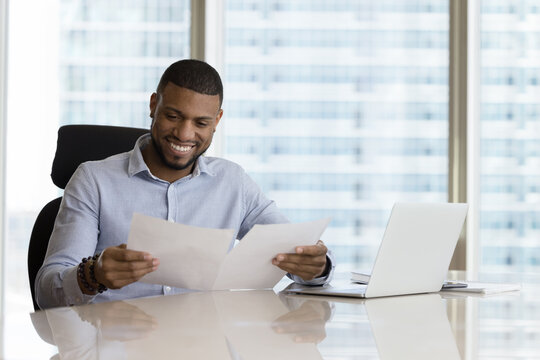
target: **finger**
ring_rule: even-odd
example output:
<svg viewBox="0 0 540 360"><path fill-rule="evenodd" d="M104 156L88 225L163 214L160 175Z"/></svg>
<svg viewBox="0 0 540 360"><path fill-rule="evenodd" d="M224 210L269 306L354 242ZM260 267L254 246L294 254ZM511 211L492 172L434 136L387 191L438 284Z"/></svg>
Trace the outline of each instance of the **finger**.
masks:
<svg viewBox="0 0 540 360"><path fill-rule="evenodd" d="M147 274L152 272L155 271L151 268L143 268L145 269L141 269L132 271L118 271L110 274L110 276L109 276L111 280L137 280L141 278Z"/></svg>
<svg viewBox="0 0 540 360"><path fill-rule="evenodd" d="M281 263L277 265L279 267L284 270L286 270L292 274L305 273L310 273L317 274L323 271L325 266L321 265L310 265L294 263L288 263L284 262L286 263Z"/></svg>
<svg viewBox="0 0 540 360"><path fill-rule="evenodd" d="M137 280L150 272L155 271L155 267L147 267L139 269L125 271L119 270L109 271L104 273L104 278L110 281L119 280Z"/></svg>
<svg viewBox="0 0 540 360"><path fill-rule="evenodd" d="M326 255L315 256L311 256L294 254L278 254L275 259L279 263L285 262L312 265L320 266L326 264Z"/></svg>
<svg viewBox="0 0 540 360"><path fill-rule="evenodd" d="M105 271L134 271L156 267L156 269L159 264L159 259L155 258L148 261L118 261L114 260L104 261L101 262L101 268Z"/></svg>
<svg viewBox="0 0 540 360"><path fill-rule="evenodd" d="M102 257L109 258L109 257L115 260L120 261L148 261L152 259L151 253L144 252L126 249L124 244L118 246L105 249L102 254Z"/></svg>
<svg viewBox="0 0 540 360"><path fill-rule="evenodd" d="M103 278L98 278L98 281L103 284L107 287L111 289L118 289L137 281L145 275L153 270L147 271L149 270L145 269L134 272L110 272L104 274Z"/></svg>
<svg viewBox="0 0 540 360"><path fill-rule="evenodd" d="M117 289L136 281L148 273L156 270L159 265L159 259L154 259L149 265L145 262L139 263L134 262L120 263L112 261L106 262L98 262L95 272L96 280L109 288ZM128 265L129 269L124 269Z"/></svg>
<svg viewBox="0 0 540 360"><path fill-rule="evenodd" d="M315 245L307 246L299 246L295 249L297 254L300 254L314 256L325 255L327 252L327 248L322 241L318 240L320 241Z"/></svg>

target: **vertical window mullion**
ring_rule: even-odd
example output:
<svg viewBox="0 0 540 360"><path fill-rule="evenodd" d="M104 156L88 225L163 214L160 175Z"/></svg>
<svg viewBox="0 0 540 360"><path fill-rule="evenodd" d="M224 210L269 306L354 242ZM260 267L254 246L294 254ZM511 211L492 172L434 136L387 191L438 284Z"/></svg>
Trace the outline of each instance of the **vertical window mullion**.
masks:
<svg viewBox="0 0 540 360"><path fill-rule="evenodd" d="M467 219L467 239L471 239L467 243L466 269L473 277L478 273L480 258L479 223L479 198L480 190L479 186L480 172L480 54L480 1L473 0L468 2L467 48L468 46L467 61L468 70L467 76L467 129L467 201L469 204L469 211Z"/></svg>
<svg viewBox="0 0 540 360"><path fill-rule="evenodd" d="M448 202L467 202L467 99L467 9L467 1L450 1L449 56L450 60L449 67L449 141L448 152L449 166L448 179L449 183L448 192ZM466 270L467 243L464 231L462 232L454 253L450 268L456 270Z"/></svg>
<svg viewBox="0 0 540 360"><path fill-rule="evenodd" d="M5 232L4 228L5 210L5 170L6 138L6 126L7 82L7 68L6 64L7 54L7 22L8 6L6 0L0 0L0 294L4 294L3 270L4 266L4 250ZM4 300L3 295L0 298L0 310L3 312L4 306L3 307ZM2 349L3 341L0 341L0 349ZM3 318L3 313L0 313L0 314Z"/></svg>

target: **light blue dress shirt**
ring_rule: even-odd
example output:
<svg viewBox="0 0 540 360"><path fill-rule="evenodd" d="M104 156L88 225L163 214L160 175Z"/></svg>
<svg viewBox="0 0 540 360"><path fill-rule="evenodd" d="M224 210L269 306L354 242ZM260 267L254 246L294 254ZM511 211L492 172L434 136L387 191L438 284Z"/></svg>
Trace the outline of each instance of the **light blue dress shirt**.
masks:
<svg viewBox="0 0 540 360"><path fill-rule="evenodd" d="M231 241L231 249L235 238L241 239L255 224L286 223L287 219L278 210L274 202L266 198L258 187L239 165L223 159L200 156L191 174L172 183L160 179L152 175L142 157L141 149L152 141L149 134L140 137L132 151L112 156L104 160L87 162L80 165L67 185L49 244L44 263L36 278L36 299L41 308L72 305L185 292L190 290L139 282L93 296L83 294L78 286L76 270L82 258L102 252L105 248L126 243L133 213L137 212L150 216L188 225L211 228L226 228L235 229L235 236ZM323 284L331 278L332 272L327 276L307 282L296 276L292 276L294 281L314 285Z"/></svg>

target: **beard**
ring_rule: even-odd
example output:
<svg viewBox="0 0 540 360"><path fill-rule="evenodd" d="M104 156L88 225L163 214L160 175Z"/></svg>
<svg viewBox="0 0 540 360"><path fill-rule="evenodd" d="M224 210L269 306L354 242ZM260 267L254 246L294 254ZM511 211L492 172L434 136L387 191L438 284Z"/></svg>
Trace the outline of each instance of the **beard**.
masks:
<svg viewBox="0 0 540 360"><path fill-rule="evenodd" d="M201 151L195 154L184 164L179 164L169 161L165 156L162 148L158 141L155 138L153 134L151 134L152 143L158 155L163 163L170 168L176 170L183 170L188 168L192 166L202 154L204 154L210 145L209 145Z"/></svg>

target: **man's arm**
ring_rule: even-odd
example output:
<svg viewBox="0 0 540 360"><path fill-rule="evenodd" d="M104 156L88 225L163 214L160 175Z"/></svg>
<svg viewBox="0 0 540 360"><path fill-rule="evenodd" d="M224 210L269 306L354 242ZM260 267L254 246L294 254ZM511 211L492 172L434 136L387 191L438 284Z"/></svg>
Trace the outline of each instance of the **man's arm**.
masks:
<svg viewBox="0 0 540 360"><path fill-rule="evenodd" d="M90 171L83 165L79 167L66 187L44 262L36 278L35 290L37 303L42 308L83 304L91 302L94 298L97 291L91 291L85 287L77 273L77 268L82 259L94 255L97 251L100 228L99 219L100 208L99 191ZM153 259L149 254L125 249L125 245L105 248L94 269L94 274L98 282L109 288L117 289L137 280L148 272L155 270L159 263L158 259ZM83 272L88 284L92 282L88 277L89 271L86 267Z"/></svg>
<svg viewBox="0 0 540 360"><path fill-rule="evenodd" d="M82 165L76 171L66 187L50 240L44 262L36 277L35 290L37 302L41 308L45 308L86 303L92 301L93 297L82 293L79 287L77 276L77 266L83 258L94 255L96 249L99 230L98 221L99 208L97 195L90 176Z"/></svg>
<svg viewBox="0 0 540 360"><path fill-rule="evenodd" d="M316 245L310 246L297 246L295 254L277 254L273 260L273 264L288 272L288 276L296 282L307 285L321 285L330 282L333 275L335 264L332 253L326 247L321 240ZM244 206L247 210L247 212L239 232L239 238L243 237L255 224L264 224L289 223L288 219L278 210L274 202L266 198L255 182L246 174L244 174L243 184L244 190Z"/></svg>

